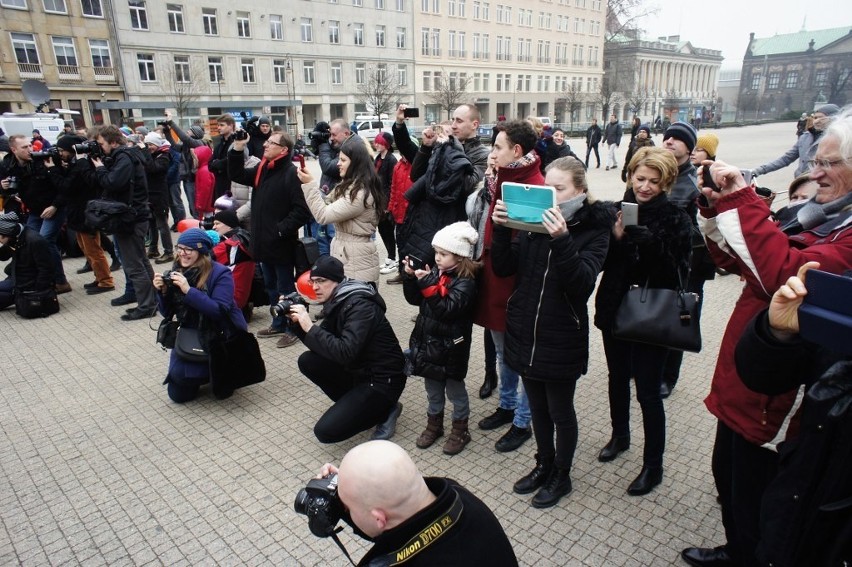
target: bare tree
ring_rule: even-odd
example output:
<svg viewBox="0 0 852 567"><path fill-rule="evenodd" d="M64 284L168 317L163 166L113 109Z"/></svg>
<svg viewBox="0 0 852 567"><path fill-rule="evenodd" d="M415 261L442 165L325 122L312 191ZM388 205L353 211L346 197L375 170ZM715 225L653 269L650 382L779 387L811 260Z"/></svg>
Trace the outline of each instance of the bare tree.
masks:
<svg viewBox="0 0 852 567"><path fill-rule="evenodd" d="M357 86L358 101L366 106L368 110L378 116L391 113L396 109L402 97L397 68L388 68L386 64L378 64L374 66L370 66L367 70L365 81Z"/></svg>
<svg viewBox="0 0 852 567"><path fill-rule="evenodd" d="M160 82L166 99L172 104L176 114L175 119L185 118L190 114L189 110L191 103L199 98L199 94L206 91L210 84L206 79L206 70L199 62L188 57L176 56L171 65L165 64L161 66L161 78Z"/></svg>
<svg viewBox="0 0 852 567"><path fill-rule="evenodd" d="M650 92L647 88L636 88L628 95L626 101L631 108L634 115L639 115L652 96Z"/></svg>
<svg viewBox="0 0 852 567"><path fill-rule="evenodd" d="M433 91L429 96L430 101L438 106L447 112L447 117L450 118L452 111L460 105L468 101L467 90L470 83L470 78L465 74L459 74L457 75L453 73L448 76L446 72L442 69L441 75L442 79L436 77Z"/></svg>
<svg viewBox="0 0 852 567"><path fill-rule="evenodd" d="M610 108L620 100L620 95L612 88L611 83L605 76L598 91L598 92L594 94L594 101L601 107L602 117L604 122L607 122L610 112Z"/></svg>
<svg viewBox="0 0 852 567"><path fill-rule="evenodd" d="M842 106L847 102L848 94L848 89L850 74L850 69L846 64L841 62L833 67L829 73L827 85L828 87L828 102Z"/></svg>
<svg viewBox="0 0 852 567"><path fill-rule="evenodd" d="M644 0L608 0L607 5L607 11L605 31L605 44L611 42L616 36L630 32L634 32L638 27L639 20L647 16L658 13L659 8L652 6L648 6Z"/></svg>
<svg viewBox="0 0 852 567"><path fill-rule="evenodd" d="M560 93L557 102L557 106L563 112L567 112L570 125L570 129L573 133L573 126L575 118L575 113L581 110L585 97L582 92L582 88L580 84L573 82L569 84L566 84L566 88Z"/></svg>

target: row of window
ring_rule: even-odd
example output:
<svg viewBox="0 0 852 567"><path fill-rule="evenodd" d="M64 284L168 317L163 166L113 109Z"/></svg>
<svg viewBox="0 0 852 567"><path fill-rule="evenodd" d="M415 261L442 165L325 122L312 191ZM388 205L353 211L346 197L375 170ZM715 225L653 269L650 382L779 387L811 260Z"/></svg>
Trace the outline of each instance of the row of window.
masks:
<svg viewBox="0 0 852 567"><path fill-rule="evenodd" d="M153 53L137 53L137 62L140 80L146 83L157 82L158 72ZM193 69L188 56L174 55L174 79L176 83L193 83ZM288 84L288 76L294 71L289 59L272 59L271 67L274 84ZM225 78L223 57L207 56L207 73L210 83L225 83ZM257 66L256 59L244 56L240 61L240 73L242 84L255 84L257 80L256 70ZM316 84L316 61L302 61L302 78L305 85ZM330 62L330 81L332 85L343 85L343 62ZM355 84L365 84L368 79L367 63L357 61L354 65ZM379 63L374 68L374 78L380 82L384 82L392 71L387 64ZM408 66L396 64L395 69L397 83L401 86L408 86Z"/></svg>
<svg viewBox="0 0 852 567"><path fill-rule="evenodd" d="M472 20L485 21L490 21L491 3L486 1L473 0L471 14ZM447 0L446 14L451 17L466 18L467 0ZM512 24L514 6L505 4L496 4L496 23ZM518 8L517 13L517 26L532 27L534 13L532 9ZM421 0L421 13L441 14L441 0ZM552 19L552 13L539 11L538 16L538 27L545 30L550 29L550 23ZM602 12L602 0L593 0L588 4L592 11ZM575 0L575 8L587 8L586 0ZM566 1L561 1L560 5L571 5Z"/></svg>
<svg viewBox="0 0 852 567"><path fill-rule="evenodd" d="M549 40L538 39L537 43L536 62L546 64L554 62L558 65L581 65L598 66L600 51L600 46L586 46L579 44L571 44L571 59L569 60L569 44L560 42L553 43ZM421 28L421 56L442 57L441 42L441 30L436 28ZM449 30L447 34L448 54L449 58L467 58L467 33L463 31ZM472 34L472 59L477 60L490 60L490 34L476 32ZM498 61L513 61L511 49L512 38L499 35L495 39L496 52L494 57ZM529 38L518 38L516 62L533 62L533 40ZM550 58L553 51L554 59Z"/></svg>
<svg viewBox="0 0 852 567"><path fill-rule="evenodd" d="M103 8L101 0L80 0L82 16L104 18ZM44 11L49 13L68 14L68 7L65 0L42 0L43 7ZM9 8L28 9L27 0L0 0L0 6Z"/></svg>
<svg viewBox="0 0 852 567"><path fill-rule="evenodd" d="M446 79L451 90L463 88L471 92L491 92L491 74L475 72L470 76L464 72L450 72L445 75L442 71L422 71L422 88L424 92L428 92L440 90ZM513 75L509 73L497 73L495 77L495 92L532 92L532 75L516 74L513 90ZM557 76L553 80L553 93L568 92L579 93L583 92L583 77ZM551 75L536 75L536 92L550 92L551 80ZM586 92L593 93L598 91L598 77L586 77Z"/></svg>
<svg viewBox="0 0 852 567"><path fill-rule="evenodd" d="M34 34L12 32L10 36L17 64L41 65L41 61L35 39ZM76 46L74 38L65 36L50 36L55 58L56 65L74 67L79 66ZM92 66L98 68L111 68L112 66L109 44L108 40L87 38L91 58Z"/></svg>
<svg viewBox="0 0 852 567"><path fill-rule="evenodd" d="M794 89L799 87L800 77L800 73L796 70L792 70L787 72L783 87L789 89ZM829 70L823 69L814 71L814 87L819 88L827 86L829 74ZM766 89L780 89L782 72L770 72L767 78ZM760 89L762 75L758 72L752 74L752 80L751 89L756 91Z"/></svg>

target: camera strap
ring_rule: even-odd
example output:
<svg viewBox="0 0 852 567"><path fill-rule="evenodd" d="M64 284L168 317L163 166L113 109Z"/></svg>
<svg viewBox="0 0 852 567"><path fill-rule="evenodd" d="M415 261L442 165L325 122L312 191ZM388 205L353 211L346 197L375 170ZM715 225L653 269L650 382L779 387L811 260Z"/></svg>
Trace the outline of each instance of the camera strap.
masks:
<svg viewBox="0 0 852 567"><path fill-rule="evenodd" d="M343 530L343 527L338 527L329 535L342 551L352 565L357 565L352 559L350 555L340 540L337 534Z"/></svg>

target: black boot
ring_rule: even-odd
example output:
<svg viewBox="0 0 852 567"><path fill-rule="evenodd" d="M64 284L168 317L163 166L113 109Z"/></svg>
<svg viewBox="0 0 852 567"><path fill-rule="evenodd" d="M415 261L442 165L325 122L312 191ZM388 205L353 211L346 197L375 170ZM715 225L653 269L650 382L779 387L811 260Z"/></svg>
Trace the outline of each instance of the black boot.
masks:
<svg viewBox="0 0 852 567"><path fill-rule="evenodd" d="M484 381L479 391L479 396L481 399L485 399L491 396L493 391L497 386L498 378L495 366L488 364L486 367Z"/></svg>
<svg viewBox="0 0 852 567"><path fill-rule="evenodd" d="M662 467L643 467L639 475L629 486L627 490L628 495L635 496L640 496L650 493L655 487L661 483L663 475L663 471Z"/></svg>
<svg viewBox="0 0 852 567"><path fill-rule="evenodd" d="M611 439L600 452L598 458L599 462L609 462L613 460L621 453L627 450L630 446L630 440L629 436L613 436Z"/></svg>
<svg viewBox="0 0 852 567"><path fill-rule="evenodd" d="M563 469L558 467L554 467L545 484L532 499L532 506L536 508L544 508L551 507L558 503L561 498L571 492L572 488L569 469Z"/></svg>
<svg viewBox="0 0 852 567"><path fill-rule="evenodd" d="M516 482L513 487L513 491L518 494L529 494L541 487L550 475L553 467L553 457L544 459L540 458L537 453L535 456L536 461L536 465L531 472Z"/></svg>

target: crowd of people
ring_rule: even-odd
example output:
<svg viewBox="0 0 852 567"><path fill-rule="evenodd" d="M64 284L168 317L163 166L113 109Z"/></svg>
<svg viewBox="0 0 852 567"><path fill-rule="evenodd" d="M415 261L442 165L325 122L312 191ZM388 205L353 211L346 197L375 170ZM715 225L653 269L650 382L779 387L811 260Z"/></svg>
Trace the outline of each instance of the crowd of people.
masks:
<svg viewBox="0 0 852 567"><path fill-rule="evenodd" d="M551 508L572 492L572 465L580 434L573 402L579 379L589 371L590 323L601 331L607 367L611 436L597 460L610 463L630 447L630 385L634 382L644 433L642 468L625 490L629 496L645 496L663 483L666 440L665 399L676 385L684 352L661 341L626 339L619 330L621 310L631 289L642 288L692 294L701 308L705 282L718 274L739 274L745 285L724 333L706 406L718 420L711 463L727 541L714 548L687 547L681 557L693 566L830 564L850 559L852 479L845 438L852 424L848 349L812 344L800 336L796 310L805 295L808 269L852 275L852 108L818 107L788 153L750 171L716 159L723 135L700 133L688 122L670 123L656 147L650 126L635 119L622 168L618 150L626 134L614 114L602 130L595 122L587 130L585 160L573 153L561 129L550 130L534 118L503 120L496 128L490 149L478 138L479 112L474 104L461 104L448 122L425 129L418 143L408 133L404 104L398 108L391 134L380 134L372 145L353 132L343 118L320 124L310 138L322 171L319 181L295 159L309 151L264 118L245 121L241 130L229 114L218 117L219 137L211 149L200 125L185 132L169 118L153 132L122 131L112 125L60 138L55 159L32 159L30 138L12 135L0 172L6 214L0 216L0 258L11 259L8 279L0 284L0 308L29 292L69 292L56 237L63 223L74 229L95 279L86 289L92 295L116 289L100 230L89 215L92 201L119 203L123 221L111 240L126 276L126 290L112 305L136 304L121 319L147 319L157 312L202 335L247 328L254 285L277 312L258 338L277 338L279 348L303 343L298 369L333 402L313 427L320 443L336 443L372 429L371 442L351 450L338 468L326 464L320 475L338 474L339 497L347 506L347 520L377 543L368 558L392 553L442 512L464 527L453 536L494 534L507 550L496 563L517 564L497 520L477 498L449 479L424 479L402 449L390 443L403 408L399 400L411 377L423 378L425 427L414 445L424 451L444 436L443 453L453 457L473 441L467 382L474 324L484 328L485 379L479 397L500 394L496 410L476 423L482 431L510 426L494 445L496 451L514 451L534 437L535 463L512 487L536 508ZM171 353L166 382L170 399L180 404L195 398L210 378L209 360L184 356L176 347ZM545 208L529 227L518 228L502 192L505 182L552 188L555 206ZM626 191L618 203L595 200L587 176L590 153L606 143L606 170L620 168ZM401 285L405 301L420 308L407 344L403 346L388 319L379 276ZM790 165L798 159L789 205L776 211L751 177ZM323 307L313 318L297 294L296 266L306 238L317 240L319 251L298 291ZM209 219L213 230L185 229L173 245L171 229L181 222L181 180L193 215ZM442 538L434 557L447 557L460 542ZM457 506L470 510L484 522L459 521ZM452 404L449 429L444 429L446 400ZM832 439L816 440L828 421ZM377 234L388 252L381 260ZM151 260L170 269L155 272ZM595 292L593 315L586 307Z"/></svg>

